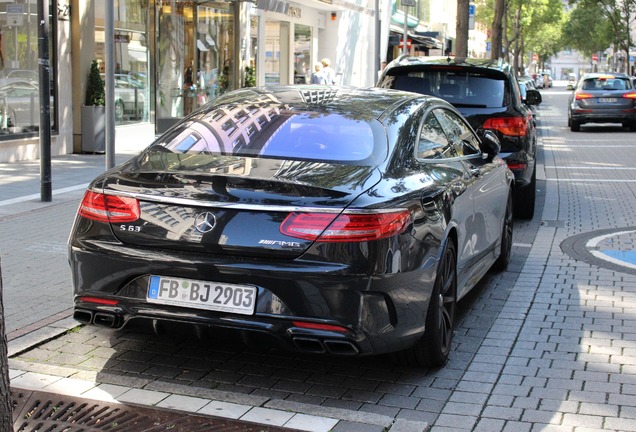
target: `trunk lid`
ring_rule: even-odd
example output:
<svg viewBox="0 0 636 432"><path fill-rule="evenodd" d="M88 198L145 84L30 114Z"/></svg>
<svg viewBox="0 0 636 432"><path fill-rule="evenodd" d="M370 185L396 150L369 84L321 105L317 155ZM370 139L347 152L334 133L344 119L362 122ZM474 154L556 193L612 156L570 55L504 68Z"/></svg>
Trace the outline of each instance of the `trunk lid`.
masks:
<svg viewBox="0 0 636 432"><path fill-rule="evenodd" d="M259 257L297 257L309 247L312 242L283 235L278 229L290 212L306 209L330 213L335 217L357 197L379 181L381 176L375 167L306 161L263 159L206 155L210 161L206 173L140 169L139 160L133 160L117 172L110 175L101 182L104 193L134 197L139 201L140 218L133 222L111 224L114 236L123 243L150 248L164 248L192 252Z"/></svg>

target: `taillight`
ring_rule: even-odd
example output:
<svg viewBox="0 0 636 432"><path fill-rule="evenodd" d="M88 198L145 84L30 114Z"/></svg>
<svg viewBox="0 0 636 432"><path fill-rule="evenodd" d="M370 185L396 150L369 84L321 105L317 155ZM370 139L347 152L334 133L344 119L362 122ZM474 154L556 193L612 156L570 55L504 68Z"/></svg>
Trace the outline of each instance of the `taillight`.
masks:
<svg viewBox="0 0 636 432"><path fill-rule="evenodd" d="M140 212L139 202L133 198L102 194L87 190L77 212L83 217L105 223L133 222L139 218Z"/></svg>
<svg viewBox="0 0 636 432"><path fill-rule="evenodd" d="M400 211L381 213L345 213L338 215L327 213L306 213L294 212L289 214L281 225L280 232L286 235L311 241L332 242L341 242L368 241L391 237L404 231L410 219L410 210L401 210Z"/></svg>
<svg viewBox="0 0 636 432"><path fill-rule="evenodd" d="M575 99L578 100L594 98L594 96L588 93L576 93L575 95Z"/></svg>
<svg viewBox="0 0 636 432"><path fill-rule="evenodd" d="M623 98L634 99L636 99L636 92L630 92L632 93L627 93L622 95Z"/></svg>
<svg viewBox="0 0 636 432"><path fill-rule="evenodd" d="M491 118L487 119L483 126L484 129L496 130L505 135L512 136L526 136L528 127L527 120L525 117L502 117L498 118Z"/></svg>

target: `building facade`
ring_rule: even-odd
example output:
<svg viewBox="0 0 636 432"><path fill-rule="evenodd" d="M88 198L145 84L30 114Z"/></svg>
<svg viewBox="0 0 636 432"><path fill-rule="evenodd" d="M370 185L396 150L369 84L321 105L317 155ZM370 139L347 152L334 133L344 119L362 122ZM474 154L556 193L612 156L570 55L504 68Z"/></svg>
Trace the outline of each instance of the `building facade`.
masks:
<svg viewBox="0 0 636 432"><path fill-rule="evenodd" d="M116 134L125 134L131 129L150 136L159 134L201 105L230 90L248 86L276 84L298 84L308 82L315 63L327 56L336 72L338 85L372 86L377 79L380 61L390 61L406 51L411 55L452 55L455 41L456 0L220 0L49 0L51 111L51 155L96 151L95 146L86 144L82 129L82 106L85 102L89 68L94 60L105 73L107 45L112 42L114 77L114 106ZM37 0L0 1L0 162L39 158L39 93ZM485 30L470 30L469 54L477 58L486 55ZM106 32L106 8L112 8L114 19L112 32ZM106 41L106 33L114 34L112 41Z"/></svg>
<svg viewBox="0 0 636 432"><path fill-rule="evenodd" d="M91 63L95 60L104 74L106 63L107 42L113 42L114 85L114 106L116 133L125 133L126 128L144 129L157 135L201 105L228 91L241 87L274 84L297 84L308 82L314 64L326 57L330 58L339 85L372 86L376 79L376 27L378 18L375 0L305 0L301 1L271 0L247 1L161 0L53 0L49 6L51 73L51 155L83 152L82 111ZM0 2L0 145L0 162L39 158L38 31L35 0L16 0L12 3ZM106 7L112 7L114 16L114 41L106 41Z"/></svg>

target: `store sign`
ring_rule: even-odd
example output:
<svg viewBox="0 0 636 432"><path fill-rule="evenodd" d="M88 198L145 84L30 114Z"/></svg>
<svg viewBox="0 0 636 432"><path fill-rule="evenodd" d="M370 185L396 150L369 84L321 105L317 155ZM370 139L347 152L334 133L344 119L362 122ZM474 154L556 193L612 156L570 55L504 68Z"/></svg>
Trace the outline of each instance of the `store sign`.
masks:
<svg viewBox="0 0 636 432"><path fill-rule="evenodd" d="M57 5L57 14L58 20L62 21L66 21L70 20L71 8L68 0L58 0Z"/></svg>
<svg viewBox="0 0 636 432"><path fill-rule="evenodd" d="M288 8L287 15L290 17L294 18L298 18L298 19L302 18L301 9L302 8L289 6Z"/></svg>

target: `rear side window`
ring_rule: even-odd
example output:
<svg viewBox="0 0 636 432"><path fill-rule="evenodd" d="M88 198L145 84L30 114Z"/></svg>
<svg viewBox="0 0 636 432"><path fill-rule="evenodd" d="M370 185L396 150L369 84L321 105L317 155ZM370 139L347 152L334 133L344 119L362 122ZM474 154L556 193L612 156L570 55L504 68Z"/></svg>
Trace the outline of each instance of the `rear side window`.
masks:
<svg viewBox="0 0 636 432"><path fill-rule="evenodd" d="M423 71L412 71L407 74L385 77L382 87L397 89L436 96L446 100L456 106L460 107L495 108L507 106L510 102L510 95L503 75L490 74L460 69L435 69Z"/></svg>

